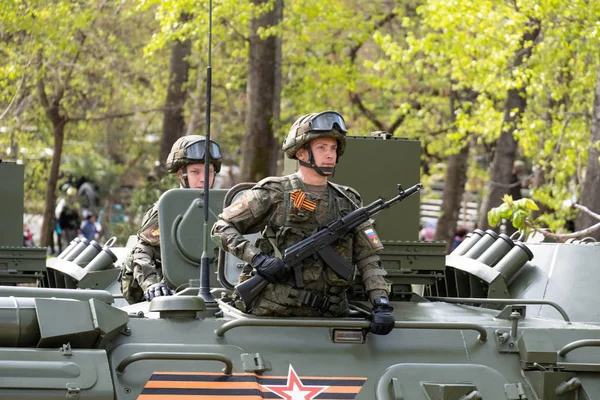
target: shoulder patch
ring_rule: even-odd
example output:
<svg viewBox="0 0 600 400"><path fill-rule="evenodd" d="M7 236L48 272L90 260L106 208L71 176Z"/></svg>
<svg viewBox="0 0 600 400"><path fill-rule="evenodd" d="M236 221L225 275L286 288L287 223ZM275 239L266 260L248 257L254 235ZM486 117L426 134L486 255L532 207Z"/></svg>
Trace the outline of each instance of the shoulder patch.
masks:
<svg viewBox="0 0 600 400"><path fill-rule="evenodd" d="M140 238L142 239L151 245L155 246L160 244L160 230L158 225L158 221L155 221L155 223L148 226L143 229L139 234Z"/></svg>
<svg viewBox="0 0 600 400"><path fill-rule="evenodd" d="M241 214L249 208L248 201L245 196L241 196L241 198L234 203L224 209L222 214L222 218L229 221L237 216Z"/></svg>
<svg viewBox="0 0 600 400"><path fill-rule="evenodd" d="M142 226L138 232L138 237L152 246L158 246L160 243L160 232L158 224L158 203L155 203L145 214L142 222Z"/></svg>
<svg viewBox="0 0 600 400"><path fill-rule="evenodd" d="M377 234L373 228L373 227L369 226L368 228L362 229L362 233L365 237L371 246L371 247L374 251L378 251L382 249L384 247L383 246L380 239L379 239Z"/></svg>

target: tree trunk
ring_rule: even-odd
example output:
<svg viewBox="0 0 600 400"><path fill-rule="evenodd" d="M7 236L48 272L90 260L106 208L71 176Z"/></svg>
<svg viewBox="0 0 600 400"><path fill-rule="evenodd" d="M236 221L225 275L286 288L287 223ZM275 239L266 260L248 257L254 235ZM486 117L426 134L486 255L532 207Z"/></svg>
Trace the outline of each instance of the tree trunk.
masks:
<svg viewBox="0 0 600 400"><path fill-rule="evenodd" d="M461 202L464 194L467 177L469 146L468 141L458 154L452 155L448 157L446 176L444 184L444 191L441 216L438 221L436 230L435 239L446 241L448 250L449 250L456 232L456 227L461 207Z"/></svg>
<svg viewBox="0 0 600 400"><path fill-rule="evenodd" d="M597 146L600 146L600 67L597 72L597 78L594 96L594 101L592 113L591 136L586 171L579 203L594 212L600 213L600 196L598 196L598 190L600 183L600 166L599 161L600 153ZM589 215L580 212L576 220L576 230L582 230L599 222ZM589 235L597 240L600 240L600 231L597 230Z"/></svg>
<svg viewBox="0 0 600 400"><path fill-rule="evenodd" d="M183 41L178 40L172 44L171 51L168 88L163 117L163 123L159 154L159 165L156 170L157 177L163 176L165 172L164 167L165 162L175 141L180 137L184 135L185 129L185 123L183 113L186 96L185 84L187 83L189 70L189 63L188 59L191 53L191 48L192 44L190 40ZM182 22L186 21L190 19L190 15L186 14L182 14L180 18Z"/></svg>
<svg viewBox="0 0 600 400"><path fill-rule="evenodd" d="M279 48L281 44L277 37L272 35L262 40L256 31L262 27L266 28L277 25L282 18L283 0L275 0L274 9L257 17L253 17L250 23L247 98L246 130L242 150L241 177L242 181L258 181L272 174L275 164L273 159L275 144L275 128L278 124L280 89L280 76L281 72L280 63L281 52ZM252 0L253 5L258 6L267 4L270 0Z"/></svg>
<svg viewBox="0 0 600 400"><path fill-rule="evenodd" d="M38 94L46 115L51 122L53 127L54 144L51 165L46 188L45 205L40 237L40 247L47 247L51 241L54 228L53 224L56 199L56 187L58 179L64 140L64 130L65 126L68 121L68 117L60 113L60 102L64 93L64 89L60 90L53 100L49 102L45 92L45 87L43 78L38 79Z"/></svg>
<svg viewBox="0 0 600 400"><path fill-rule="evenodd" d="M512 179L512 170L516 155L517 143L513 135L527 103L526 94L527 83L525 81L519 89L509 89L504 109L503 125L501 135L497 141L491 166L489 193L481 205L478 224L479 228L485 230L490 228L487 217L488 210L498 206L502 203L502 198L509 190ZM522 42L524 47L515 55L514 67L518 67L531 56L533 45L525 47L528 42L533 42L538 36L540 32L540 26L538 21L532 21L530 29L524 34Z"/></svg>
<svg viewBox="0 0 600 400"><path fill-rule="evenodd" d="M463 147L458 154L455 154L448 157L441 214L437 224L435 236L435 240L444 240L447 244L447 250L450 250L455 233L463 196L464 195L467 178L469 147L468 137ZM456 110L459 102L464 101L472 103L476 101L478 93L471 90L458 91L452 90L450 100L450 116L453 123L456 121Z"/></svg>

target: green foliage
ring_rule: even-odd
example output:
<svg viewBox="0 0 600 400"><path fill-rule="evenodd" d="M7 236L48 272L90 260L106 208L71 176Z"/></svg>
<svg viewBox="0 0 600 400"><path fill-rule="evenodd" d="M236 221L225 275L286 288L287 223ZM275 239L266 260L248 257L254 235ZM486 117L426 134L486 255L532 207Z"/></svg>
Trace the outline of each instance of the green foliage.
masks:
<svg viewBox="0 0 600 400"><path fill-rule="evenodd" d="M574 213L561 204L579 190L580 175L588 155L591 111L600 57L600 35L597 22L600 2L574 1L414 0L409 2L320 0L286 0L281 26L259 31L260 36L279 35L282 40L282 105L278 136L281 140L297 116L317 110L334 109L344 114L352 135L367 135L373 130L388 129L396 135L421 139L424 151L423 165L434 165L457 153L468 140L474 158L470 160L468 189L480 191L486 184L492 146L501 131L507 91L526 87L527 107L516 130L521 156L544 173L547 182L534 190L531 199L552 209L538 221L558 227ZM53 146L53 130L40 104L37 83L42 78L51 99L67 83L60 110L70 117L61 168L65 180L68 175L85 176L99 184L107 204L129 201L119 188L134 187L130 212L137 220L142 210L154 202L165 187L144 179L155 165L167 84L170 47L174 40L192 40L185 118L191 132L204 134L205 82L208 48L208 0L83 1L4 0L0 9L0 112L0 149L11 149L1 157L27 163L26 208L39 213L44 198L45 181ZM255 7L252 2L236 0L213 1L213 62L212 136L221 142L228 163L239 163L239 145L244 132L249 24L251 18L272 9L273 1ZM507 218L524 227L529 220L532 206L518 201L494 210L490 222ZM536 43L525 43L533 49L530 59L518 59L514 54L523 47L522 37L537 22L542 32Z"/></svg>
<svg viewBox="0 0 600 400"><path fill-rule="evenodd" d="M133 12L132 7L117 1L75 3L70 1L34 2L4 1L0 16L0 53L4 61L0 67L0 111L5 113L0 124L10 135L0 135L0 148L10 149L10 153L2 157L26 163L26 212L38 212L42 210L48 171L54 148L52 128L41 106L38 82L43 82L50 103L60 96L60 110L68 119L61 170L62 176L74 175L94 180L103 190L104 198L109 199L118 187L125 171L135 174L144 164L151 168L154 163L146 143L137 140L158 128L160 120L150 113L134 113L159 107L163 101L150 93L165 91L160 88L164 81L166 63L147 63L141 56L143 38L150 34L152 26L148 13Z"/></svg>
<svg viewBox="0 0 600 400"><path fill-rule="evenodd" d="M533 225L532 212L540 209L532 199L524 198L514 201L510 195L506 195L502 198L503 202L499 207L493 208L488 212L488 221L491 226L499 226L503 219L511 221L514 227L521 231L525 231Z"/></svg>

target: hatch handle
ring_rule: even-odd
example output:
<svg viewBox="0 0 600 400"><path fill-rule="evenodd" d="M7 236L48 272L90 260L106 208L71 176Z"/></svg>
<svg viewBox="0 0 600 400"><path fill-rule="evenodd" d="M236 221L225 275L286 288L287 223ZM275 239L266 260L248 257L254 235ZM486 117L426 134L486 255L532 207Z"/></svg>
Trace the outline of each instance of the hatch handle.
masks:
<svg viewBox="0 0 600 400"><path fill-rule="evenodd" d="M567 354L573 350L583 347L600 347L600 339L586 339L582 340L574 341L568 344L558 351L559 356L564 358Z"/></svg>
<svg viewBox="0 0 600 400"><path fill-rule="evenodd" d="M222 354L214 353L194 353L172 352L138 352L125 357L119 364L116 369L118 373L124 373L127 366L135 362L143 360L192 360L215 361L220 361L224 363L225 367L223 371L225 375L232 375L233 364L230 358Z"/></svg>
<svg viewBox="0 0 600 400"><path fill-rule="evenodd" d="M391 377L391 382L394 399L395 400L405 400L404 396L397 378L393 377L392 379Z"/></svg>
<svg viewBox="0 0 600 400"><path fill-rule="evenodd" d="M245 326L264 327L315 327L338 328L370 328L370 322L365 320L348 320L338 319L325 320L295 319L291 318L287 319L257 319L247 318L228 321L215 330L216 337L223 337L226 332L232 329ZM473 330L479 332L478 340L483 342L487 340L487 332L483 326L478 324L470 323L432 322L416 322L396 321L394 325L395 329L435 329L462 330L460 329Z"/></svg>

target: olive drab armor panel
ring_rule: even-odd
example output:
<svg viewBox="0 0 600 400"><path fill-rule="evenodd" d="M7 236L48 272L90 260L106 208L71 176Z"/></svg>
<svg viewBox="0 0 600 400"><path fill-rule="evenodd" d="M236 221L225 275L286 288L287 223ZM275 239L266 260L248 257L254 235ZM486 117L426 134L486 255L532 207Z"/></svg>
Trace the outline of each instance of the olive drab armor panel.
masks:
<svg viewBox="0 0 600 400"><path fill-rule="evenodd" d="M190 279L199 279L200 275L199 267L203 249L203 220L204 216L203 189L178 189L167 190L160 198L158 204L159 211L160 241L164 281L170 288L177 288L183 285L188 285ZM209 198L210 204L208 227L212 227L222 210L223 200L228 191L224 189L211 189ZM219 287L216 277L216 263L211 266L210 287ZM208 254L214 264L216 257L216 252L210 239Z"/></svg>

